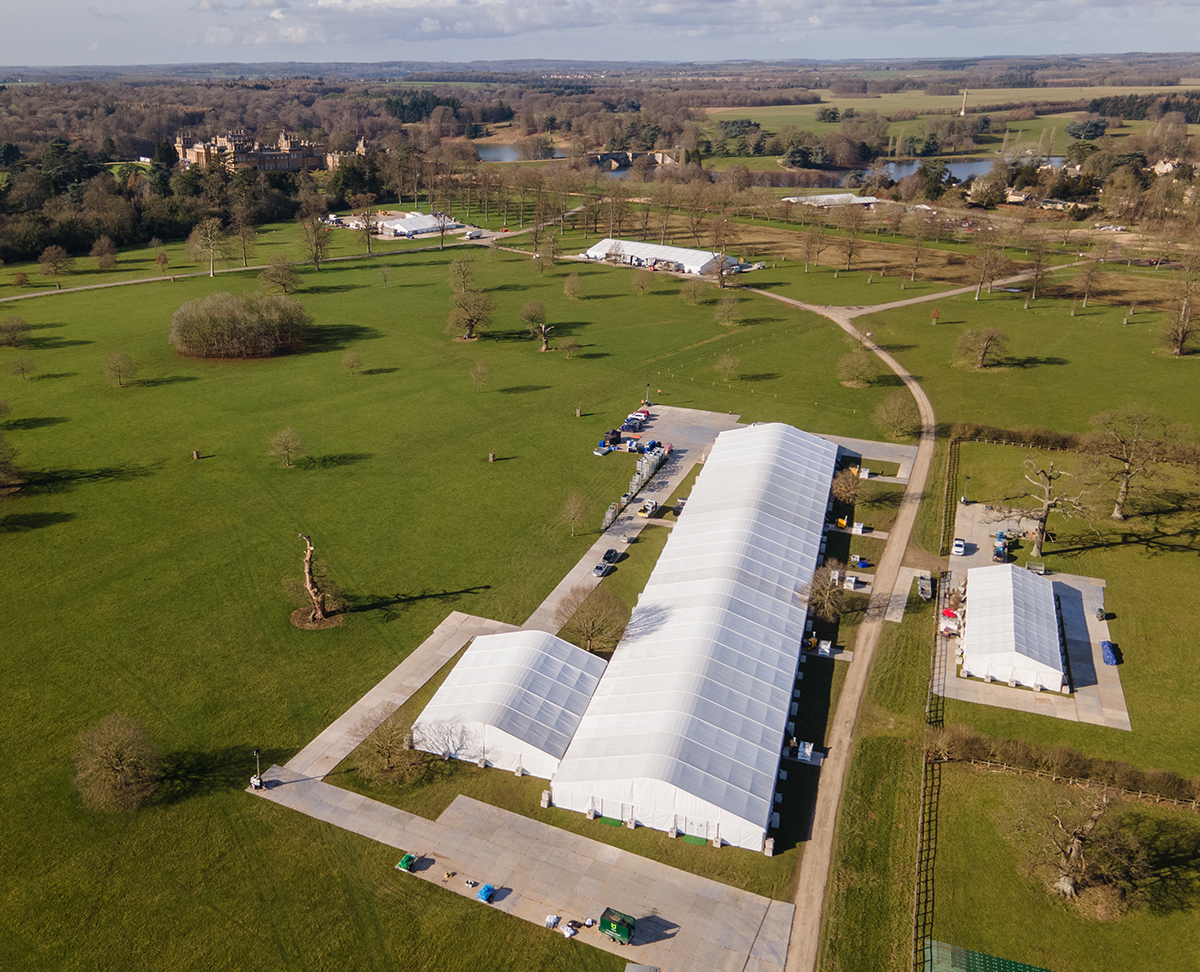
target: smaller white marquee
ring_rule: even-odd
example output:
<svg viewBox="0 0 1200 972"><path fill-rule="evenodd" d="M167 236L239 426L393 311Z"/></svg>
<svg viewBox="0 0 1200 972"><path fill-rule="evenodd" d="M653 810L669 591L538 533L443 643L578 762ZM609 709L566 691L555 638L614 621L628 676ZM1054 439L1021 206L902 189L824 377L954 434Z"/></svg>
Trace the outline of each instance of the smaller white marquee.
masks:
<svg viewBox="0 0 1200 972"><path fill-rule="evenodd" d="M1025 686L1065 692L1070 691L1069 670L1059 624L1052 581L1013 565L994 565L969 569L967 573L965 628L962 643L962 674Z"/></svg>
<svg viewBox="0 0 1200 972"><path fill-rule="evenodd" d="M588 249L584 255L588 260L609 261L639 267L656 267L675 272L702 274L710 272L717 260L721 258L718 252L686 248L634 241L605 238ZM734 257L724 256L726 266L736 267L738 262Z"/></svg>
<svg viewBox="0 0 1200 972"><path fill-rule="evenodd" d="M444 225L447 230L462 228L463 224L442 214L425 215L418 212L413 212L402 218L391 219L383 221L379 224L382 232L398 237L403 236L411 238L415 236L439 232Z"/></svg>
<svg viewBox="0 0 1200 972"><path fill-rule="evenodd" d="M850 193L835 193L829 194L785 197L780 201L809 205L824 208L849 205L873 206L879 199L873 196L861 196Z"/></svg>
<svg viewBox="0 0 1200 972"><path fill-rule="evenodd" d="M554 775L605 668L604 661L571 644L543 631L515 631L476 638L411 727L414 747L420 750L475 762L484 759L487 765L549 779Z"/></svg>

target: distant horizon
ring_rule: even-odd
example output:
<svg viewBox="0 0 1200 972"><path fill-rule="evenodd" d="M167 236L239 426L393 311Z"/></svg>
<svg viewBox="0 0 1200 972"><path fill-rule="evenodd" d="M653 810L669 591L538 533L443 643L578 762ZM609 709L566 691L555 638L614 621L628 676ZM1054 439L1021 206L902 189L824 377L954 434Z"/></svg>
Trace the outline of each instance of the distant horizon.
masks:
<svg viewBox="0 0 1200 972"><path fill-rule="evenodd" d="M1170 38L1174 49L1200 48L1200 21L1192 4L1178 0L1149 0L1135 8L1105 0L1077 0L1069 4L1036 0L1017 8L997 0L966 5L946 0L870 0L853 8L830 0L684 0L672 6L596 0L174 0L53 0L42 4L10 4L0 42L0 62L28 70L227 64L356 63L413 62L450 65L543 58L551 50L567 61L572 53L587 51L588 61L644 64L966 58L995 57L998 43L1007 47L1006 57L1059 57L1055 44L1095 51L1097 57L1156 51Z"/></svg>
<svg viewBox="0 0 1200 972"><path fill-rule="evenodd" d="M0 82L22 74L71 74L85 76L90 72L103 76L128 75L194 74L201 76L236 72L268 76L286 76L319 74L342 75L355 68L365 68L380 76L441 71L524 73L537 70L613 71L638 70L658 66L669 68L761 65L768 68L807 68L882 64L911 66L913 70L937 70L956 61L979 63L1060 58L1073 61L1115 60L1114 68L1127 59L1156 58L1200 58L1200 51L1130 51L1039 54L994 52L982 55L956 55L869 57L698 58L582 59L540 57L462 60L399 58L348 60L265 59L259 60L202 60L0 64ZM1168 74L1173 67L1165 64L1157 69ZM1152 64L1144 64L1142 69L1153 70Z"/></svg>

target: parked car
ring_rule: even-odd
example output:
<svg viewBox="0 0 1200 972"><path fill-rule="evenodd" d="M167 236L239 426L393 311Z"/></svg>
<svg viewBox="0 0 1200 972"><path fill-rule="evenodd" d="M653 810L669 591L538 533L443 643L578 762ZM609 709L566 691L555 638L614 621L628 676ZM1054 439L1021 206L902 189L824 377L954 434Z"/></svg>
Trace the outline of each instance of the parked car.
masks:
<svg viewBox="0 0 1200 972"><path fill-rule="evenodd" d="M594 567L592 573L594 577L604 578L613 568L608 562L601 562Z"/></svg>
<svg viewBox="0 0 1200 972"><path fill-rule="evenodd" d="M966 545L964 540L960 538L955 538L953 542L951 553L954 556L965 556L966 552Z"/></svg>
<svg viewBox="0 0 1200 972"><path fill-rule="evenodd" d="M621 554L615 549L610 549L605 552L602 559L605 564L614 565L619 561Z"/></svg>

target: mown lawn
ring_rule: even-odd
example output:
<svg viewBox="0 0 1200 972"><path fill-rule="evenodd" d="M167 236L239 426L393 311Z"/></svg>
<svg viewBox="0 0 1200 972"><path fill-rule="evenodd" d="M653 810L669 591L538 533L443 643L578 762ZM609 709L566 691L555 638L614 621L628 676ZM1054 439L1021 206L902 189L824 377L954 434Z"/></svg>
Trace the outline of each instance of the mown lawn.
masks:
<svg viewBox="0 0 1200 972"><path fill-rule="evenodd" d="M1032 778L981 772L968 766L949 764L942 769L936 871L934 939L1060 972L1086 972L1103 967L1139 972L1162 969L1193 970L1200 968L1200 955L1194 946L1200 931L1200 915L1195 906L1200 889L1197 855L1200 851L1200 819L1189 811L1120 803L1108 812L1121 816L1123 826L1153 835L1149 845L1155 877L1143 887L1145 896L1124 915L1098 905L1095 891L1084 893L1076 904L1047 891L1047 872L1035 869L1048 861L1043 842L1054 825L1052 815L1065 813L1067 803L1087 807L1087 795L1074 788Z"/></svg>
<svg viewBox="0 0 1200 972"><path fill-rule="evenodd" d="M870 437L870 412L883 392L850 395L832 376L843 338L830 324L746 295L747 324L733 329L715 323L710 305L690 306L672 289L637 298L624 271L580 265L588 299L569 303L561 294L566 267L538 279L518 257L478 255L479 278L498 301L497 323L489 338L469 346L445 337L448 252L331 265L303 274L299 298L316 319L316 336L305 353L267 361L208 362L176 358L166 341L171 313L180 303L217 290L254 289L253 274L43 297L5 305L31 322L35 375L25 382L7 372L16 351L0 351L0 393L13 407L3 431L28 474L26 487L0 501L0 544L12 594L6 621L2 731L8 768L0 843L0 966L353 968L365 961L417 968L618 968L613 959L423 886L393 886L392 851L243 795L257 745L268 764L284 762L424 639L451 609L522 622L594 540L593 525L632 474L631 457L593 458L591 445L653 385L668 404L739 412L747 421L779 420L815 430ZM104 816L82 808L71 784L73 738L114 709L142 720L163 748L170 776L162 800L132 816ZM310 633L292 628L282 579L299 576L304 531L356 608L341 628ZM516 319L523 302L543 300L560 339L576 337L582 352L539 354ZM271 435L289 425L307 438L307 458L289 470L266 455ZM557 514L571 490L594 503L589 524L574 541ZM118 389L105 384L101 364L112 350L128 354L140 368L135 383ZM712 355L729 349L742 359L743 379L727 387L711 372ZM491 375L478 394L467 373L479 360ZM360 353L364 368L351 376L340 365L346 350ZM395 268L386 289L375 272L384 263ZM784 857L761 874L791 873Z"/></svg>

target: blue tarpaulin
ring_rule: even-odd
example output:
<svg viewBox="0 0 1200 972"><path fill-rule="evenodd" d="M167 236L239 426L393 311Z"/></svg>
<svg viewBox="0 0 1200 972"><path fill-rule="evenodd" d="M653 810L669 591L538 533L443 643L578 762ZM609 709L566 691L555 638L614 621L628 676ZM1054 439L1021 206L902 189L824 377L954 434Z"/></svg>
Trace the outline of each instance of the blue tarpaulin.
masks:
<svg viewBox="0 0 1200 972"><path fill-rule="evenodd" d="M1115 647L1112 642L1107 640L1101 642L1103 660L1106 665L1114 666L1118 664L1118 659Z"/></svg>

